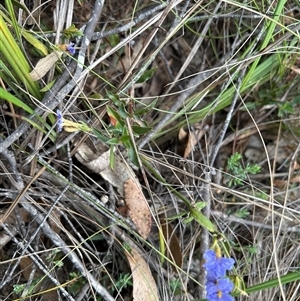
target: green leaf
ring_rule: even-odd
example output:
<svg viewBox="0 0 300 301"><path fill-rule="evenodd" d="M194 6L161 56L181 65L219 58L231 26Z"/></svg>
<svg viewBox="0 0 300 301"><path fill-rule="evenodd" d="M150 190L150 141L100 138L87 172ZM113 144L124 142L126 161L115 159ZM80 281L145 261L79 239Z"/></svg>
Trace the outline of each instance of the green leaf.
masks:
<svg viewBox="0 0 300 301"><path fill-rule="evenodd" d="M19 42L21 41L20 28L16 19L16 18L13 5L12 4L11 0L5 0L6 7L9 13L10 20L11 20L15 33Z"/></svg>
<svg viewBox="0 0 300 301"><path fill-rule="evenodd" d="M209 231L211 232L215 232L216 230L216 226L202 213L196 207L192 206L190 206L190 213L193 218L203 227Z"/></svg>
<svg viewBox="0 0 300 301"><path fill-rule="evenodd" d="M119 35L115 34L111 35L109 38L109 42L111 47L114 47L120 43Z"/></svg>
<svg viewBox="0 0 300 301"><path fill-rule="evenodd" d="M289 114L294 113L295 108L294 107L290 102L285 102L281 105L279 105L278 117L282 117L286 114Z"/></svg>
<svg viewBox="0 0 300 301"><path fill-rule="evenodd" d="M39 85L30 78L29 73L30 67L24 55L16 41L14 36L12 35L5 22L1 14L0 15L0 52L7 61L11 69L15 72L14 76L18 79L18 84L23 83L26 87L31 95L38 99L41 99L41 94L39 91Z"/></svg>
<svg viewBox="0 0 300 301"><path fill-rule="evenodd" d="M41 132L45 134L47 134L48 131L44 128L42 127L38 124L32 120L28 118L24 117L22 117L22 121L23 120L30 124ZM54 136L52 135L50 135L51 140L54 141Z"/></svg>
<svg viewBox="0 0 300 301"><path fill-rule="evenodd" d="M73 23L70 27L64 30L63 31L63 32L66 36L71 38L76 37L83 36L83 33L78 29L76 27Z"/></svg>
<svg viewBox="0 0 300 301"><path fill-rule="evenodd" d="M147 133L151 131L153 129L150 127L144 127L136 126L132 126L132 128L133 132L137 134L138 135L146 134Z"/></svg>
<svg viewBox="0 0 300 301"><path fill-rule="evenodd" d="M188 224L189 223L193 220L194 220L194 217L192 216L190 216L188 217L183 220L184 224Z"/></svg>
<svg viewBox="0 0 300 301"><path fill-rule="evenodd" d="M119 109L118 111L121 117L124 119L128 117L130 117L130 116L126 109L125 104L121 103L118 108Z"/></svg>
<svg viewBox="0 0 300 301"><path fill-rule="evenodd" d="M105 143L111 139L105 136L99 131L97 129L93 128L92 131L95 136L101 141Z"/></svg>
<svg viewBox="0 0 300 301"><path fill-rule="evenodd" d="M25 288L26 286L26 284L20 284L22 285L14 284L13 287L13 292L16 294L21 294Z"/></svg>
<svg viewBox="0 0 300 301"><path fill-rule="evenodd" d="M0 94L1 98L2 98L11 103L25 110L27 113L32 114L33 114L34 111L26 104L22 101L11 94L2 88L0 86Z"/></svg>
<svg viewBox="0 0 300 301"><path fill-rule="evenodd" d="M46 46L34 36L30 33L26 31L25 32L23 29L22 34L27 41L35 48L41 51L41 52L44 56L48 55L48 50Z"/></svg>
<svg viewBox="0 0 300 301"><path fill-rule="evenodd" d="M2 69L13 81L17 82L17 80L9 69L3 62L4 61L0 60L0 70ZM2 72L0 72L1 78L3 77Z"/></svg>
<svg viewBox="0 0 300 301"><path fill-rule="evenodd" d="M107 112L110 118L113 118L118 121L117 122L114 126L119 129L124 127L125 123L120 116L119 113L112 108L108 106L106 106L107 110Z"/></svg>
<svg viewBox="0 0 300 301"><path fill-rule="evenodd" d="M184 211L180 213L167 218L166 220L171 221L175 220L175 219L183 217L184 215L188 215L189 213L188 211Z"/></svg>
<svg viewBox="0 0 300 301"><path fill-rule="evenodd" d="M198 202L194 205L196 209L201 210L206 206L206 202L201 202L203 201L199 202Z"/></svg>
<svg viewBox="0 0 300 301"><path fill-rule="evenodd" d="M129 160L135 165L138 167L140 167L140 166L137 153L136 153L135 149L132 145L131 140L130 143L126 143L126 145L128 153Z"/></svg>
<svg viewBox="0 0 300 301"><path fill-rule="evenodd" d="M27 7L21 4L20 5L20 1L12 0L11 1L11 3L16 6L25 11L26 11L27 14L30 14L30 12L27 8Z"/></svg>
<svg viewBox="0 0 300 301"><path fill-rule="evenodd" d="M158 100L158 98L156 99L151 103L147 106L144 106L140 108L135 110L134 112L134 116L141 117L139 116L143 116L149 112L152 111L156 104Z"/></svg>
<svg viewBox="0 0 300 301"><path fill-rule="evenodd" d="M56 81L56 79L55 79L49 83L47 85L46 84L44 88L40 89L40 92L46 92L50 90Z"/></svg>
<svg viewBox="0 0 300 301"><path fill-rule="evenodd" d="M127 135L125 134L121 136L119 140L121 143L126 144L129 140L130 142L131 137L130 139L130 135Z"/></svg>
<svg viewBox="0 0 300 301"><path fill-rule="evenodd" d="M121 102L118 95L116 94L114 94L108 91L106 91L107 96L109 100L110 100L117 106L119 106Z"/></svg>
<svg viewBox="0 0 300 301"><path fill-rule="evenodd" d="M113 146L119 143L119 140L116 138L112 138L110 139L109 139L105 142L109 145L112 145Z"/></svg>
<svg viewBox="0 0 300 301"><path fill-rule="evenodd" d="M279 285L279 280L278 278L274 278L274 279L266 281L262 283L257 284L250 287L246 288L246 293L258 292L259 291L272 288L273 287L278 287ZM280 283L283 285L292 282L296 282L300 280L300 270L298 269L299 270L295 272L291 272L285 275L281 276L280 277ZM232 294L235 296L238 294Z"/></svg>
<svg viewBox="0 0 300 301"><path fill-rule="evenodd" d="M110 148L110 163L109 161L110 165L109 163L111 169L114 170L115 159L114 148L112 145Z"/></svg>
<svg viewBox="0 0 300 301"><path fill-rule="evenodd" d="M93 100L94 101L103 101L103 96L101 94L97 93L94 94L90 95L89 94L89 99Z"/></svg>
<svg viewBox="0 0 300 301"><path fill-rule="evenodd" d="M155 72L157 68L151 68L153 69L146 70L142 75L137 82L138 83L143 83L150 79L153 75Z"/></svg>

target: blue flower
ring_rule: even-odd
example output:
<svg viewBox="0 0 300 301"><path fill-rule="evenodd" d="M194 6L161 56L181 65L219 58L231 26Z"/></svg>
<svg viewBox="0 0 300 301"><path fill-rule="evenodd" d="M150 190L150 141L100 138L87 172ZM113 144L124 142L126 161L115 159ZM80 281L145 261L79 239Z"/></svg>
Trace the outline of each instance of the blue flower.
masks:
<svg viewBox="0 0 300 301"><path fill-rule="evenodd" d="M226 276L226 272L232 269L235 262L235 260L231 258L226 258L221 256L221 252L218 248L217 251L211 250L206 251L203 256L205 260L203 267L205 267L207 273L206 278L206 290L207 294L206 298L210 301L234 301L234 298L229 294L233 290L234 284L227 278L223 278Z"/></svg>
<svg viewBox="0 0 300 301"><path fill-rule="evenodd" d="M60 111L58 108L56 112L57 114L57 131L60 132L62 131L64 122L63 119L61 111Z"/></svg>
<svg viewBox="0 0 300 301"><path fill-rule="evenodd" d="M226 274L226 272L232 269L235 262L235 260L231 258L226 258L216 254L216 252L212 250L207 250L204 254L203 258L205 259L205 264L204 262L203 267L205 267L207 271L207 279L210 280L216 279L219 277L224 277Z"/></svg>
<svg viewBox="0 0 300 301"><path fill-rule="evenodd" d="M69 54L74 55L76 51L75 50L75 46L74 48L75 44L76 43L72 43L71 41L71 43L67 45L67 50L71 53Z"/></svg>
<svg viewBox="0 0 300 301"><path fill-rule="evenodd" d="M234 286L232 282L227 278L220 278L220 279L206 283L206 289L207 293L206 298L210 301L234 301L234 298L229 294L232 290Z"/></svg>

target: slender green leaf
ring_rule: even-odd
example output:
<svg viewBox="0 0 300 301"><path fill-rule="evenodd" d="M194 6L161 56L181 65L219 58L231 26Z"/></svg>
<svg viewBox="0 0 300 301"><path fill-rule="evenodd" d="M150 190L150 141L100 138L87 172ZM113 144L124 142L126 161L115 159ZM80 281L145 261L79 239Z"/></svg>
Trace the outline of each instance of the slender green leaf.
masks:
<svg viewBox="0 0 300 301"><path fill-rule="evenodd" d="M27 113L32 114L33 114L34 111L26 104L21 100L17 98L2 88L0 86L0 97L13 104L25 110Z"/></svg>
<svg viewBox="0 0 300 301"><path fill-rule="evenodd" d="M193 218L203 227L209 231L211 232L215 232L216 230L216 226L200 211L195 207L194 206L190 206L190 213Z"/></svg>
<svg viewBox="0 0 300 301"><path fill-rule="evenodd" d="M135 126L133 124L132 128L133 132L138 135L142 135L147 133L151 131L152 129L151 127L147 127Z"/></svg>
<svg viewBox="0 0 300 301"><path fill-rule="evenodd" d="M42 54L46 56L47 54L48 56L48 50L46 46L32 34L24 30L22 31L22 35L32 46L40 51L41 51Z"/></svg>
<svg viewBox="0 0 300 301"><path fill-rule="evenodd" d="M143 83L150 79L153 75L156 72L157 68L151 68L153 69L146 70L142 75L137 82L138 83Z"/></svg>

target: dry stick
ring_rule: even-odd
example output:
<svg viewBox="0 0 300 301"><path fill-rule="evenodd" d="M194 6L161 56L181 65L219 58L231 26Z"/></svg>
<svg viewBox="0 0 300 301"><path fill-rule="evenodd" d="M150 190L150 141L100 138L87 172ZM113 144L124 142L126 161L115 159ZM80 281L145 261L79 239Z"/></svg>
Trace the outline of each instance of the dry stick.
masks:
<svg viewBox="0 0 300 301"><path fill-rule="evenodd" d="M83 69L85 58L85 54L89 45L92 36L94 32L95 27L100 17L104 3L104 0L96 0L94 8L92 15L87 24L78 57L78 62L74 61L70 64L70 68L66 70L54 86L45 96L42 102L43 107L47 107L49 111L53 110L58 104L62 102L65 97L76 85L78 79L79 79ZM30 126L30 124L26 122L22 122L18 128L0 144L0 153L7 148L24 134ZM40 115L44 113L44 110L38 107L34 110L34 114L29 117L29 119L34 119L36 115ZM75 73L71 80L68 84L65 84L69 77L71 72L76 68Z"/></svg>
<svg viewBox="0 0 300 301"><path fill-rule="evenodd" d="M56 232L53 231L46 221L48 216L52 210L49 210L49 214L44 216L32 205L25 200L29 197L26 192L22 195L21 204L26 211L30 213L33 218L39 225L38 229L36 230L36 234L41 228L45 235L58 247L65 253L77 269L91 284L98 294L100 294L105 300L109 301L113 301L114 299L102 285L95 279L93 275L89 273L83 265L81 261L78 257L74 252L74 251L69 248ZM24 183L20 188L20 191L24 187ZM56 202L58 202L60 198L58 198ZM51 206L54 207L56 203Z"/></svg>
<svg viewBox="0 0 300 301"><path fill-rule="evenodd" d="M92 36L91 41L94 41L102 39L102 38L110 36L116 34L128 31L130 29L134 26L148 17L161 10L168 5L169 1L167 1L151 9L145 11L141 13L135 18L130 22L124 25L111 30L98 32L94 32ZM45 34L45 37L49 37L47 38L53 37L57 35L56 33L53 33L49 34ZM77 40L79 41L81 40L80 36ZM39 38L38 35L37 38Z"/></svg>
<svg viewBox="0 0 300 301"><path fill-rule="evenodd" d="M158 31L163 22L166 18L168 14L175 5L177 5L176 1L182 1L180 0L171 0L165 10L163 11L156 24L156 26L151 32L145 40L142 48L139 52L137 56L136 56L129 69L126 73L120 84L118 86L119 90L122 87L123 92L126 88L121 86L125 85L125 84L128 79L132 74L132 72L138 63L146 49L153 39ZM151 60L148 60L147 66L149 65ZM129 85L127 85L127 88L129 88ZM140 69L143 70L143 68Z"/></svg>
<svg viewBox="0 0 300 301"><path fill-rule="evenodd" d="M15 176L15 180L14 182L12 177L12 180L11 178L13 186L18 187L18 188L23 186L21 185L24 185L23 182L21 175L17 169L17 163L13 152L9 150L5 149L4 151L3 149L2 156L6 159L12 170L11 169L11 173ZM3 141L2 138L3 137L0 137L0 141Z"/></svg>
<svg viewBox="0 0 300 301"><path fill-rule="evenodd" d="M12 206L7 210L0 223L3 228L10 237L16 242L17 240L4 223L5 219L5 216L8 216L18 202L18 198L24 198L22 197L27 191L26 186L24 189L24 184L20 174L17 169L17 163L13 153L5 149L2 154L6 157L7 161L9 162L15 176L16 180L13 184L20 192L19 196L16 197L14 202ZM11 280L12 276L14 273L15 269L19 266L19 262L24 254L29 252L27 250L30 245L39 231L41 227L38 227L35 232L25 246L22 243L22 252L19 260L9 272L7 271L0 285L0 288L3 288L4 285ZM66 298L72 301L75 300L62 288L62 293ZM43 167L40 172L31 180L27 187L29 187L34 180L43 172ZM44 268L41 270L45 271L45 275L48 275L51 280L54 280ZM60 284L55 278L54 284L61 288ZM44 220L45 221L48 217L52 211L50 209ZM34 262L38 260L31 255ZM54 209L55 202L52 207ZM37 265L40 267L41 264Z"/></svg>
<svg viewBox="0 0 300 301"><path fill-rule="evenodd" d="M209 19L203 29L199 37L193 47L187 59L184 63L176 77L173 84L169 87L168 91L170 91L174 85L177 80L178 80L197 52L203 41L206 34L209 29L213 19ZM210 203L211 205L210 196L210 185L204 183L202 189L202 194L201 196L204 202L206 202L206 206L203 211L203 214L209 219L210 213ZM204 284L206 283L206 270L201 268L198 276L199 282L203 285L198 287L198 298L206 298L206 289ZM209 245L209 232L204 229L201 233L201 239L200 254L202 254L208 249ZM208 184L210 181L210 172L206 170L205 175L205 179ZM216 6L213 13L216 14L220 7L222 2L219 2ZM192 93L195 88L187 90L184 94L188 92ZM166 115L171 117L171 114ZM200 80L198 83L202 82ZM186 99L184 97L183 101Z"/></svg>
<svg viewBox="0 0 300 301"><path fill-rule="evenodd" d="M170 29L169 32L171 32L171 29L176 27L176 26L184 16L190 4L190 0L187 0L185 4L181 11L180 16L176 17L174 20L173 24ZM167 63L168 59L165 56L163 51L162 51L157 55L161 56L162 59L165 64L165 66L170 77L172 82L174 82L176 81L172 71L170 67L170 64ZM153 40L155 47L158 47L157 39L156 39L154 40ZM178 86L180 90L183 90L183 86L179 83L178 82ZM167 90L170 91L170 89ZM166 93L168 93L167 91Z"/></svg>
<svg viewBox="0 0 300 301"><path fill-rule="evenodd" d="M125 83L122 87L118 89L123 93L130 87L137 82L154 60L163 47L169 42L170 38L176 34L177 30L183 26L188 19L189 15L193 13L194 9L193 7L181 20L179 23L174 24L174 29L173 27L169 30L169 34L165 37L158 47L153 51L151 53L145 62L139 69L132 77L130 81ZM156 16L157 18L158 19L172 8L179 4L178 3L182 2L182 0L177 0L178 2L174 1L170 2L171 7L168 6L165 11L164 11L159 15Z"/></svg>
<svg viewBox="0 0 300 301"><path fill-rule="evenodd" d="M180 94L174 104L169 110L170 114L165 115L158 123L149 134L146 135L138 144L139 149L142 149L151 139L154 135L156 133L160 131L173 116L173 114L171 114L175 112L183 105L185 100L192 94L197 87L199 83L204 81L212 75L215 71L209 70L205 72L199 74L191 79L188 83L185 88L185 91Z"/></svg>
<svg viewBox="0 0 300 301"><path fill-rule="evenodd" d="M190 53L184 62L184 63L180 69L173 82L168 88L168 89L166 92L166 94L171 90L182 75L185 70L192 60L197 53L206 36L207 33L210 28L211 22L212 24L213 19L211 17L206 23L203 29L199 35L199 37L190 52ZM222 3L222 1L220 1L216 6L213 12L213 13L217 13Z"/></svg>
<svg viewBox="0 0 300 301"><path fill-rule="evenodd" d="M236 91L224 124L221 131L220 136L208 163L208 167L204 171L205 176L204 178L205 182L203 184L201 197L206 203L206 205L202 212L206 217L210 218L211 208L211 203L210 188L211 176L215 159L218 153L224 138L226 132L233 114L235 106L240 95L239 90L241 86L242 81L241 79L245 73L246 69L245 67L242 72L242 76L238 78L238 83ZM209 234L207 230L203 229L201 236L200 254L204 255L204 252L208 249L209 243ZM199 283L206 284L206 273L205 269L201 269L199 276ZM199 286L199 298L206 298L206 291L205 286Z"/></svg>
<svg viewBox="0 0 300 301"><path fill-rule="evenodd" d="M242 78L243 78L246 71L246 67L240 72L242 73L237 80L237 87L231 104L225 120L224 124L220 133L219 138L216 144L212 149L211 156L210 154L209 166L213 166L215 160L218 154L228 127L232 117L236 103L240 95L239 91L242 83Z"/></svg>
<svg viewBox="0 0 300 301"><path fill-rule="evenodd" d="M206 205L202 212L208 219L211 214L211 202L210 189L211 175L213 171L213 165L217 154L220 148L226 132L234 110L239 94L238 92L241 84L241 79L235 94L234 99L231 104L224 126L222 128L221 134L215 148L212 156L207 164L207 168L203 171L205 176L203 185L202 190L201 197L206 203ZM204 255L204 253L209 247L209 234L207 230L203 229L201 236L200 254ZM206 284L206 270L201 268L199 276L199 283ZM206 291L205 286L199 286L198 290L199 292L199 298L206 298Z"/></svg>
<svg viewBox="0 0 300 301"><path fill-rule="evenodd" d="M220 61L220 63L215 66L211 69L201 73L196 76L190 80L186 87L186 91L179 95L173 106L169 110L171 113L176 111L183 105L185 100L191 95L196 88L197 84L208 79L212 75L217 72L217 69L225 68L227 66L221 66L226 60L228 55L225 55ZM145 136L143 140L138 143L140 149L146 145L152 138L155 134L155 133L160 131L172 117L172 114L166 114L153 129L149 134ZM272 49L279 45L284 41L286 41L292 36L298 36L289 31L281 36L271 45L263 50L260 54L268 53ZM296 24L298 25L292 27L290 31L297 32L300 28L300 24ZM253 59L249 59L246 65L251 63ZM258 43L261 36L260 34L257 41ZM243 60L246 62L247 58ZM249 56L250 58L250 53Z"/></svg>
<svg viewBox="0 0 300 301"><path fill-rule="evenodd" d="M29 257L35 264L56 286L69 301L75 301L75 300L64 288L57 280L56 278L51 275L45 266L44 262L36 255L34 255L34 250L29 246L30 250L28 251L26 246L21 242L18 241L5 224L2 226L5 231L19 248L24 251L22 253L17 260L14 266L14 269L11 269L10 273L11 275L15 275L14 271L19 265L21 260L26 253ZM10 281L11 280L11 276L7 276L6 273L7 275L8 269L4 276L0 285L0 289L4 287L4 285Z"/></svg>
<svg viewBox="0 0 300 301"><path fill-rule="evenodd" d="M104 287L102 287L94 277L93 275L89 273L83 265L78 257L65 243L60 237L59 235L52 230L46 221L52 210L49 210L48 214L44 216L40 213L38 211L35 207L30 204L30 197L27 194L24 188L24 184L21 179L17 177L18 183L21 187L18 187L20 191L21 204L27 212L29 212L33 218L39 225L34 234L26 245L22 247L24 254L37 233L42 229L45 235L57 246L61 248L63 252L67 255L74 265L82 274L91 283L94 288L105 300L110 301L114 300ZM12 165L12 169L16 171L16 160L12 160L10 155L10 162ZM52 209L60 199L60 196L52 206ZM29 202L25 201L29 197ZM2 287L3 287L3 282L1 283ZM66 190L67 186L63 189ZM73 299L68 298L72 301ZM63 195L63 191L61 195ZM65 292L62 293L65 294Z"/></svg>
<svg viewBox="0 0 300 301"><path fill-rule="evenodd" d="M198 74L189 81L185 87L184 91L178 97L174 104L169 110L170 114L166 114L157 124L152 131L147 134L138 144L138 148L141 149L151 140L154 135L162 129L173 116L172 112L173 113L177 112L178 109L183 106L186 99L193 93L200 83L205 81L212 76L217 73L227 66L221 66L228 58L228 54L226 54L214 67L206 71L204 71Z"/></svg>
<svg viewBox="0 0 300 301"><path fill-rule="evenodd" d="M40 213L39 213L37 209L28 202L22 202L22 205L26 211L28 211L38 224L41 224L41 227L44 233L56 246L60 248L63 253L67 255L68 259L72 262L74 266L88 281L99 295L103 297L104 300L109 301L114 301L114 299L109 293L97 280L91 273L87 271L86 267L82 263L82 262L72 249L66 245L66 244L56 232L54 232L48 224L44 222L44 216Z"/></svg>
<svg viewBox="0 0 300 301"><path fill-rule="evenodd" d="M48 110L53 110L74 87L76 84L76 80L81 76L85 58L85 54L96 25L100 16L104 4L104 0L97 0L91 18L86 26L85 35L82 41L80 53L79 51L77 68L71 82L61 89L59 88L64 84L61 79L55 86L54 91L58 87L57 91L58 95L54 97L52 93L47 93L42 103L50 109ZM47 237L51 239L56 246L61 247L63 252L68 255L69 258L77 269L81 272L83 276L87 278L95 290L107 301L114 301L114 298L109 294L105 288L101 286L97 280L87 271L76 254L68 247L58 234L53 231L47 223L42 223L44 218L31 204L22 201L22 206L34 217L36 221L42 225L43 231ZM22 135L23 135L29 126L29 124L23 122L15 132L5 139L6 140L0 144L0 153L7 148ZM35 114L41 114L42 110L37 107ZM68 74L66 71L63 78L68 79ZM34 115L31 116L33 119ZM53 99L49 98L53 97Z"/></svg>
<svg viewBox="0 0 300 301"><path fill-rule="evenodd" d="M125 25L116 28L108 31L94 33L91 40L93 41L101 39L108 36L127 31L137 24L138 23L157 12L161 10L168 5L169 1L166 1L166 2L155 7L151 9L141 13L135 18L130 22Z"/></svg>
<svg viewBox="0 0 300 301"><path fill-rule="evenodd" d="M219 218L223 221L227 220L229 222L235 222L239 224L250 225L248 226L255 227L261 229L265 229L272 230L274 229L279 231L280 233L285 232L296 233L300 233L300 229L298 225L294 226L283 226L285 227L271 225L243 219L244 218L239 218L233 215L228 215L222 212L218 211L212 211L212 213L215 217Z"/></svg>

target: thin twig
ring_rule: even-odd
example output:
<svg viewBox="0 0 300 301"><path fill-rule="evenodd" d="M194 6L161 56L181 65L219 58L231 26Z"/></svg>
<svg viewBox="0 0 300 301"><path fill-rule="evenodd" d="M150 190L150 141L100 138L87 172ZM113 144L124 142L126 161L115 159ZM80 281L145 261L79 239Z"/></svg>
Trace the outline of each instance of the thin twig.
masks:
<svg viewBox="0 0 300 301"><path fill-rule="evenodd" d="M81 46L78 57L78 62L74 61L70 64L70 68L66 70L51 90L47 93L42 101L42 106L47 107L48 111L46 114L52 111L58 104L62 102L66 95L76 86L77 82L81 75L83 68L85 60L85 56L87 49L89 45L96 26L100 17L104 3L104 0L97 0L95 3L94 9L91 17L86 26L84 36L82 40ZM22 122L18 128L0 144L0 153L7 148L24 134L30 126L30 124L26 122ZM44 110L38 107L34 110L34 114L29 117L29 119L33 119L37 116L43 115ZM76 67L75 73L71 80L68 84L65 84L69 77L74 67Z"/></svg>
<svg viewBox="0 0 300 301"><path fill-rule="evenodd" d="M295 233L300 233L300 229L298 225L294 226L287 226L281 227L274 225L269 225L264 223L260 223L258 222L245 219L239 218L233 215L228 215L222 212L213 210L212 215L222 220L223 221L234 222L242 225L244 225L242 224L261 229L274 230L272 229L279 230L282 232Z"/></svg>
<svg viewBox="0 0 300 301"><path fill-rule="evenodd" d="M200 83L204 81L214 74L216 71L209 70L201 73L192 78L188 83L185 88L185 91L180 94L173 105L169 110L170 114L165 114L165 115L158 123L149 134L146 135L138 144L138 145L140 149L144 147L151 139L154 135L162 129L173 116L174 115L170 113L178 112L176 111L183 105L185 100L193 93Z"/></svg>
<svg viewBox="0 0 300 301"><path fill-rule="evenodd" d="M119 33L126 32L138 23L142 21L148 17L161 10L168 5L169 1L165 1L165 2L151 9L144 12L140 13L140 15L135 18L130 22L125 25L118 27L114 29L103 32L97 32L92 35L92 41L98 40L99 39Z"/></svg>
<svg viewBox="0 0 300 301"><path fill-rule="evenodd" d="M23 251L21 255L14 266L16 269L19 265L19 263L23 257L26 253L35 264L56 286L61 292L63 296L67 298L67 300L71 301L75 301L75 299L68 293L57 279L50 274L42 259L36 255L33 254L37 253L29 246L29 250L27 250L27 248L23 243L18 241L6 226L4 223L2 227L5 231L19 248ZM14 274L15 269L11 269L10 272L10 276L5 275L2 280L0 287L0 288L4 288L5 284L9 282Z"/></svg>
<svg viewBox="0 0 300 301"><path fill-rule="evenodd" d="M237 100L240 98L240 90L242 83L242 79L246 71L246 67L241 71L242 75L238 77L237 84L237 85L235 93L228 112L218 140L216 144L212 149L211 155L210 156L209 165L213 168L214 162L218 154L223 141L232 117ZM229 82L230 84L231 80L231 78Z"/></svg>
<svg viewBox="0 0 300 301"><path fill-rule="evenodd" d="M81 259L75 254L74 250L67 246L66 244L58 234L52 230L48 223L44 222L44 216L38 212L36 208L27 201L21 203L25 210L30 213L37 223L40 224L42 229L44 233L56 246L60 248L63 253L67 255L68 259L72 262L75 268L86 278L88 282L90 282L92 286L99 295L103 297L104 300L109 301L114 301L114 299L109 293L98 281L86 268L83 264Z"/></svg>

